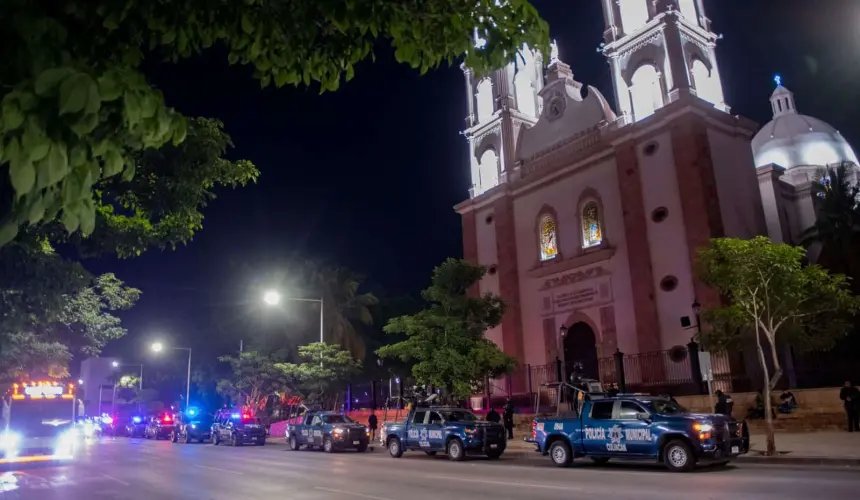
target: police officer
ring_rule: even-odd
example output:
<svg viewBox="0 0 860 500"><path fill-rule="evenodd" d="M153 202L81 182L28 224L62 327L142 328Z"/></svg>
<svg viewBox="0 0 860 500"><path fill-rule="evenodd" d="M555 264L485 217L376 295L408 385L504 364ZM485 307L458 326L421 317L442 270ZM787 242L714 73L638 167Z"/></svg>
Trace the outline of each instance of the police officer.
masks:
<svg viewBox="0 0 860 500"><path fill-rule="evenodd" d="M494 407L491 407L491 408L486 417L486 421L495 423L499 423L501 421L501 417Z"/></svg>
<svg viewBox="0 0 860 500"><path fill-rule="evenodd" d="M717 402L715 406L715 413L730 416L732 415L733 401L731 397L720 390L717 390L715 393L717 397Z"/></svg>
<svg viewBox="0 0 860 500"><path fill-rule="evenodd" d="M504 426L507 431L507 439L513 439L513 435L514 405L511 399L508 398L503 412Z"/></svg>

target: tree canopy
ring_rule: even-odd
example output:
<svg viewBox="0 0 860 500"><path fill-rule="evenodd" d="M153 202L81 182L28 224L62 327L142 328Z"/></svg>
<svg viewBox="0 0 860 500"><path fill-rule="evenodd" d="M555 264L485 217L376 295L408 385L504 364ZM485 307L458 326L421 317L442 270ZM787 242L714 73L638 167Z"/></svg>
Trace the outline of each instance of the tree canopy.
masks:
<svg viewBox="0 0 860 500"><path fill-rule="evenodd" d="M235 403L252 408L258 408L272 394L284 391L287 387L287 378L283 371L276 368L277 358L254 351L241 352L238 356L222 356L217 359L221 362L229 364L231 372L230 376L219 381L217 385L217 392L221 395L229 398Z"/></svg>
<svg viewBox="0 0 860 500"><path fill-rule="evenodd" d="M321 91L336 90L342 80L353 78L356 64L372 56L375 41L389 41L397 59L423 72L464 55L466 64L480 72L512 60L525 42L548 54L548 27L528 0L241 0L133 0L8 0L0 3L0 45L2 96L0 103L0 246L12 240L22 224L33 224L59 217L68 232L90 233L95 228L98 198L92 186L116 175L127 181L134 179L138 166L137 156L144 150L179 144L186 138L189 122L165 103L162 93L148 83L139 68L145 57L177 62L218 45L225 49L229 63L249 65L262 86L318 83Z"/></svg>
<svg viewBox="0 0 860 500"><path fill-rule="evenodd" d="M506 306L499 297L489 294L472 298L467 291L479 282L486 272L485 268L458 259L449 259L434 269L431 285L421 293L428 305L418 313L391 319L385 328L387 334L407 336L405 340L381 347L377 351L379 358L397 358L403 361L414 361L412 374L418 383L443 388L456 398L466 398L474 392L475 387L489 378L497 378L513 369L516 360L501 351L494 343L484 337L485 331L499 325Z"/></svg>
<svg viewBox="0 0 860 500"><path fill-rule="evenodd" d="M758 237L751 240L728 238L715 239L699 253L699 275L704 282L716 288L727 301L726 305L706 310L704 315L709 327L702 332L704 345L709 348L719 348L735 344L744 336L750 336L754 339L764 378L762 382L764 395L768 436L768 454L775 454L775 448L770 409L770 394L783 373L777 346L788 345L801 349L825 348L831 346L840 338L845 336L851 327L850 316L860 308L860 301L851 293L845 275L832 275L818 265L806 265L804 248L775 243L765 237Z"/></svg>
<svg viewBox="0 0 860 500"><path fill-rule="evenodd" d="M306 400L332 407L336 401L337 392L343 389L349 378L360 370L362 364L353 358L350 353L339 346L323 342L318 342L299 347L300 363L279 363L274 366L290 380L290 387L294 392L303 396Z"/></svg>

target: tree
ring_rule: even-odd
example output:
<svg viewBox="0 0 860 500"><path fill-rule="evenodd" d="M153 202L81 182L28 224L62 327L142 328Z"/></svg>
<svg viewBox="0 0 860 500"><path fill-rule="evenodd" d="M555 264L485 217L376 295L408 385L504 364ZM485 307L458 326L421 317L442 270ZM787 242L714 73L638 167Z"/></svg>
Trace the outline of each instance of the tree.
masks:
<svg viewBox="0 0 860 500"><path fill-rule="evenodd" d="M17 243L0 248L0 267L3 280L0 291L0 376L9 379L23 375L63 377L68 375L67 366L74 352L89 356L97 355L107 342L121 337L127 333L119 318L110 313L130 308L139 299L140 291L127 286L112 273L93 277L78 264L66 261L54 251L48 241L38 242Z"/></svg>
<svg viewBox="0 0 860 500"><path fill-rule="evenodd" d="M496 378L511 371L515 365L515 360L501 351L494 343L484 337L485 331L499 325L506 307L500 298L491 294L473 297L467 291L477 284L485 274L486 269L458 259L449 259L434 269L431 286L421 293L428 306L416 314L398 317L389 321L385 328L386 333L394 335L403 334L407 336L406 340L378 348L377 353L380 358L397 358L403 361L415 361L412 374L418 383L446 388L450 395L462 399L473 394L474 387L484 382L487 377Z"/></svg>
<svg viewBox="0 0 860 500"><path fill-rule="evenodd" d="M0 134L0 246L12 240L22 224L61 218L67 231L89 233L95 226L96 204L91 187L100 180L120 175L130 181L136 172L135 154L172 142L175 146L185 140L188 123L180 114L166 106L162 94L147 83L139 68L145 57L176 61L194 56L217 44L226 50L228 61L251 66L262 87L319 83L321 91L336 90L342 78L352 79L357 64L371 56L375 40L389 41L398 60L425 71L465 54L467 64L479 72L500 66L514 58L525 42L549 54L548 28L527 0L274 0L217 1L203 0L140 0L133 2L110 0L8 0L0 3L0 17L4 28L0 37L2 107Z"/></svg>
<svg viewBox="0 0 860 500"><path fill-rule="evenodd" d="M329 342L338 344L350 352L355 359L364 360L366 353L366 344L355 324L367 326L374 323L370 308L378 303L378 299L371 293L358 293L362 278L357 274L347 269L339 267L321 267L310 263L306 263L311 274L310 279L311 287L321 290L324 303L324 323L325 337Z"/></svg>
<svg viewBox="0 0 860 500"><path fill-rule="evenodd" d="M820 170L811 184L810 189L816 216L815 224L803 233L803 245L809 249L814 243L820 246L816 262L833 272L845 274L852 279L851 284L855 293L860 292L860 185L851 179L858 168L850 163L844 163L837 166L829 167Z"/></svg>
<svg viewBox="0 0 860 500"><path fill-rule="evenodd" d="M823 348L831 346L851 328L850 315L855 313L860 305L858 298L851 294L844 275L832 275L818 265L805 265L805 251L800 247L772 243L767 237L758 237L751 240L727 238L715 239L699 252L699 275L704 282L717 289L727 301L727 305L706 310L705 318L711 329L703 333L703 344L710 348L722 348L736 342L744 335L752 335L756 344L758 358L763 372L763 392L765 407L768 456L776 453L771 410L771 393L783 373L777 350L778 342L802 349ZM771 374L768 361L773 368Z"/></svg>
<svg viewBox="0 0 860 500"><path fill-rule="evenodd" d="M275 366L290 380L295 392L301 394L306 400L319 403L330 408L334 408L337 401L337 393L342 390L349 378L360 370L361 363L353 358L350 353L339 346L323 342L316 342L298 348L301 363L279 363Z"/></svg>
<svg viewBox="0 0 860 500"><path fill-rule="evenodd" d="M222 379L218 382L216 390L221 395L227 397L245 407L257 409L266 401L269 395L283 391L287 385L287 381L283 372L277 368L277 361L274 357L253 351L241 353L237 356L222 356L217 359L221 362L229 364L232 374L229 378Z"/></svg>

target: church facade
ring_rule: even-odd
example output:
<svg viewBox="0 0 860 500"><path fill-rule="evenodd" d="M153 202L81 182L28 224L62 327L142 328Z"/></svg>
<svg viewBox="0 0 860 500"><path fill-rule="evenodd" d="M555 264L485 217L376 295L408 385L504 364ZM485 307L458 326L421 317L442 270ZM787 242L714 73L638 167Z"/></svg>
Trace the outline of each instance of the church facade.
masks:
<svg viewBox="0 0 860 500"><path fill-rule="evenodd" d="M568 366L581 362L587 376L601 377L599 360L619 351L629 354L665 351L687 344L696 332L694 304L717 305L719 297L695 278L696 251L712 238L727 236L745 238L777 232L788 235L810 221L800 202L803 182L797 174L811 175L812 169L798 165L810 159L780 156L797 125L776 122L769 133L747 119L729 114L715 53L718 37L712 30L701 0L603 0L606 30L603 51L611 68L617 113L599 91L576 81L570 67L560 60L556 48L548 59L526 47L518 62L479 78L464 67L469 99L467 125L472 183L468 199L454 207L462 217L465 258L489 268L478 291L500 295L509 305L501 325L486 334L521 365L545 365L560 359ZM830 129L822 130L843 157L849 154Z"/></svg>

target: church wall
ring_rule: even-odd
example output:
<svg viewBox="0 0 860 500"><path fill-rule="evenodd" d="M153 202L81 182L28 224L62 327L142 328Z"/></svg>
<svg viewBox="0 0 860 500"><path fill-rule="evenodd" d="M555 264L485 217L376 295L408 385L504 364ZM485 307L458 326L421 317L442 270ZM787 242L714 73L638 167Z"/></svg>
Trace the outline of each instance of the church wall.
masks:
<svg viewBox="0 0 860 500"><path fill-rule="evenodd" d="M521 305L524 337L525 363L542 364L555 360L558 328L569 320L576 311L584 314L593 327L598 344L604 346L599 355L610 356L609 348L619 347L627 352L636 352L635 326L622 213L614 158L593 165L521 195L514 200L520 275ZM581 224L578 211L582 196L596 193L602 206L604 239L608 247L581 250ZM557 216L558 238L560 260L540 263L536 221L543 207L552 206ZM587 298L568 299L583 294ZM607 331L612 338L602 336Z"/></svg>
<svg viewBox="0 0 860 500"><path fill-rule="evenodd" d="M741 135L733 136L709 127L708 134L714 169L714 173L725 235L730 237L749 238L759 235L766 235L767 231L762 204L761 192L759 188L754 161L750 151L749 138Z"/></svg>
<svg viewBox="0 0 860 500"><path fill-rule="evenodd" d="M478 263L490 267L490 271L486 274L480 283L479 288L481 295L491 293L496 295L500 293L498 274L498 254L495 221L493 217L493 209L490 207L476 212L475 222L476 226ZM500 325L486 332L486 337L496 343L504 351L502 328Z"/></svg>
<svg viewBox="0 0 860 500"><path fill-rule="evenodd" d="M667 131L637 147L638 160L642 169L642 189L647 228L648 242L650 250L654 291L660 328L661 346L663 350L688 343L691 332L681 327L680 318L691 314L691 305L694 301L693 273L688 259L677 257L688 255L687 241L685 236L684 215L682 211L672 143L671 132ZM653 216L657 208L665 208L667 215L661 222L656 222ZM669 290L661 289L661 282L671 281L675 277L676 288ZM645 152L647 147L657 144L656 150L650 155Z"/></svg>

